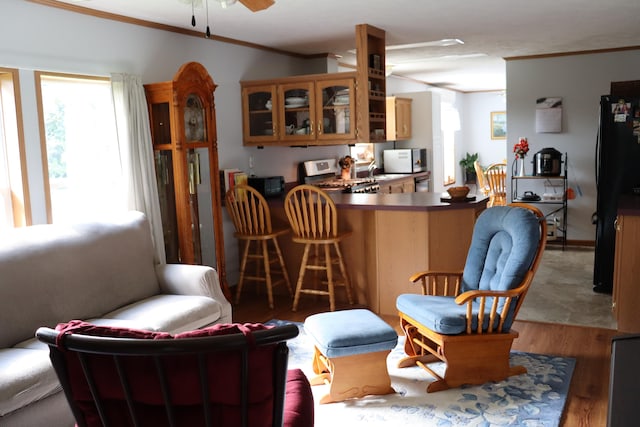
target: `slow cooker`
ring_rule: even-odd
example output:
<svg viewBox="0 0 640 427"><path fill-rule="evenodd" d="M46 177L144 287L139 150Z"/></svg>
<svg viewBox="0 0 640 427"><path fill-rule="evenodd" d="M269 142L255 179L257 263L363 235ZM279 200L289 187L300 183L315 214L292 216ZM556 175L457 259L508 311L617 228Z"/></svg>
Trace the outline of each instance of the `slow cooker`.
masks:
<svg viewBox="0 0 640 427"><path fill-rule="evenodd" d="M533 175L548 176L557 176L561 175L562 153L553 148L544 148L535 154L533 158Z"/></svg>

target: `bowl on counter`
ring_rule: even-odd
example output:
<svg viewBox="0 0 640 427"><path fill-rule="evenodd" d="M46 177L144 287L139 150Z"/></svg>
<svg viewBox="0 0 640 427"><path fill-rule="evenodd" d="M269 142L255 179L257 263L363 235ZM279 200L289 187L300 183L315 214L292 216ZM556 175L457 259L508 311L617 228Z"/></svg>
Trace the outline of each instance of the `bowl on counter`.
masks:
<svg viewBox="0 0 640 427"><path fill-rule="evenodd" d="M448 193L452 200L464 200L467 196L470 190L471 189L467 186L459 186L455 187L451 187L447 189L447 193Z"/></svg>

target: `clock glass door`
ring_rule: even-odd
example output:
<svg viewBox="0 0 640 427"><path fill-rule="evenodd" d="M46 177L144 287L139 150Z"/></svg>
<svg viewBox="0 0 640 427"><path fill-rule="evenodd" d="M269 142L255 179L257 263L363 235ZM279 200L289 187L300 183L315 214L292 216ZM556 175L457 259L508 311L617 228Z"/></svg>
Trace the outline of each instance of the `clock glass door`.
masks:
<svg viewBox="0 0 640 427"><path fill-rule="evenodd" d="M206 142L205 110L198 95L194 94L190 94L187 98L184 110L185 134L186 140L192 142Z"/></svg>

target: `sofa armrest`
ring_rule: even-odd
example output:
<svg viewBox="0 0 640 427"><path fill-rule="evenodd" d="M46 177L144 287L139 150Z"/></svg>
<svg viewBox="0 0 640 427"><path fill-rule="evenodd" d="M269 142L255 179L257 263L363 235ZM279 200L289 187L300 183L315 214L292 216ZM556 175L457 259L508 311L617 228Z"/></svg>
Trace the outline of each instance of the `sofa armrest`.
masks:
<svg viewBox="0 0 640 427"><path fill-rule="evenodd" d="M167 294L186 295L197 295L206 296L218 301L221 307L221 314L220 323L230 323L232 320L232 310L230 302L226 299L220 285L218 275L216 270L209 266L182 264L159 264L155 267L161 293Z"/></svg>

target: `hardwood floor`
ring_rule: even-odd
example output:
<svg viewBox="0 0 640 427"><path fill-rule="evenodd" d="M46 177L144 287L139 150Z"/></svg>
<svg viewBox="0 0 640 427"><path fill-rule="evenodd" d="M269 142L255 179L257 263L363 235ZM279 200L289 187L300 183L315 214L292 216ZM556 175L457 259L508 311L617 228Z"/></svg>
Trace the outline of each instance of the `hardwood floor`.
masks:
<svg viewBox="0 0 640 427"><path fill-rule="evenodd" d="M513 350L576 358L576 365L561 426L570 427L582 426L589 427L606 426L607 415L611 343L611 338L617 334L616 330L526 321L516 321L513 328L521 334L514 343ZM250 285L239 305L234 305L233 314L233 322L265 322L271 319L277 319L303 322L307 316L319 312L329 311L327 298L302 297L297 313L291 312L291 301L288 296L274 295L275 309L269 310L266 300L266 295L252 295ZM400 332L397 319L392 316L384 316L384 320ZM337 303L337 309L356 308L346 305Z"/></svg>

